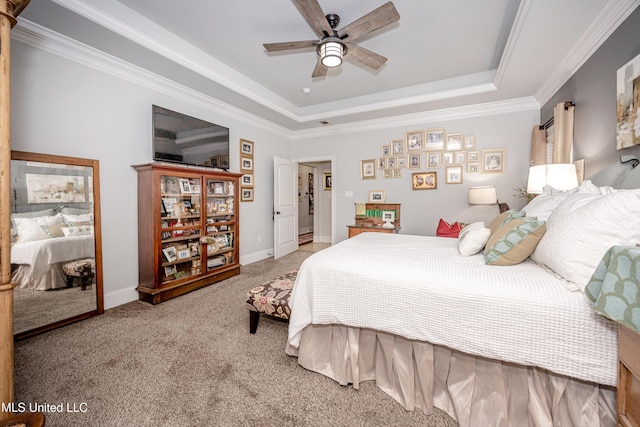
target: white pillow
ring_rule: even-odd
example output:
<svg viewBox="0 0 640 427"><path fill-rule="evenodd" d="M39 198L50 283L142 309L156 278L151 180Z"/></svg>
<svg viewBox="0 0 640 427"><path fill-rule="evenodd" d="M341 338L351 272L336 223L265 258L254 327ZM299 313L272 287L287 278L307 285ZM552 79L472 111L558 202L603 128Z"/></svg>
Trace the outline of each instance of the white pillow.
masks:
<svg viewBox="0 0 640 427"><path fill-rule="evenodd" d="M565 279L578 285L577 289L584 289L606 251L614 245L634 245L640 241L640 190L621 190L607 195L592 193L580 192L573 194L566 199L552 212L547 221L547 231L530 257L535 261L548 267Z"/></svg>
<svg viewBox="0 0 640 427"><path fill-rule="evenodd" d="M64 221L65 223L76 222L91 222L92 220L92 215L90 214L70 215L64 214L63 217L64 217Z"/></svg>
<svg viewBox="0 0 640 427"><path fill-rule="evenodd" d="M557 190L550 186L545 186L543 189L543 193L537 196L528 203L522 210L527 216L536 218L545 222L553 210L563 201L572 194L576 193L577 189L565 191Z"/></svg>
<svg viewBox="0 0 640 427"><path fill-rule="evenodd" d="M87 225L82 225L84 226L66 227L62 228L62 231L65 237L88 235L93 234L93 226Z"/></svg>
<svg viewBox="0 0 640 427"><path fill-rule="evenodd" d="M463 256L468 256L476 254L482 250L487 242L491 233L490 229L485 227L484 222L478 222L472 223L464 227L460 232L458 238L458 251Z"/></svg>
<svg viewBox="0 0 640 427"><path fill-rule="evenodd" d="M14 222L16 226L17 234L16 242L25 242L32 241L41 240L49 238L48 234L42 229L41 225L34 220L37 218L14 218ZM44 225L54 225L52 224L41 224Z"/></svg>

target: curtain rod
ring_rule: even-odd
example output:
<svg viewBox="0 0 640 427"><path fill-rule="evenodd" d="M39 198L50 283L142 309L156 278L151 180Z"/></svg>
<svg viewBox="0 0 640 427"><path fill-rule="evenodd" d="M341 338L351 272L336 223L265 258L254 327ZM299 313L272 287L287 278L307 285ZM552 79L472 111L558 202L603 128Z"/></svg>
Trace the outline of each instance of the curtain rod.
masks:
<svg viewBox="0 0 640 427"><path fill-rule="evenodd" d="M553 126L554 122L554 117L552 116L548 121L543 124L539 126L539 129L544 130L548 129L549 127ZM570 106L571 107L575 106L575 103L570 101L566 101L565 103L564 101L564 110L568 110Z"/></svg>

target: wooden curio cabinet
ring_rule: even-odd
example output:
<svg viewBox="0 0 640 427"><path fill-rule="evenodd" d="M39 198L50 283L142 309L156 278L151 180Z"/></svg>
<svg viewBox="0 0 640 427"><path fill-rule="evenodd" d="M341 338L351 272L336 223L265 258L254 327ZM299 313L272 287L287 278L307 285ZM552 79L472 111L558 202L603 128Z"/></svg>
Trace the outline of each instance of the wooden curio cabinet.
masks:
<svg viewBox="0 0 640 427"><path fill-rule="evenodd" d="M139 299L154 304L158 303L236 275L240 273L239 256L239 180L240 174L197 168L154 163L132 166L138 172L138 219Z"/></svg>

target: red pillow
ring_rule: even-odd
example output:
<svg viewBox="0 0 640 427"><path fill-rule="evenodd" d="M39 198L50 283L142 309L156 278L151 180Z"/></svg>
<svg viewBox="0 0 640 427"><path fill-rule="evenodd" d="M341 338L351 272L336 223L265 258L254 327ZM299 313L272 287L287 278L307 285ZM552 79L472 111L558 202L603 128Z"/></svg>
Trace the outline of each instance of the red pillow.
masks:
<svg viewBox="0 0 640 427"><path fill-rule="evenodd" d="M451 225L442 219L440 219L439 222L436 233L436 236L441 237L446 237L457 238L463 226L459 222L455 222Z"/></svg>

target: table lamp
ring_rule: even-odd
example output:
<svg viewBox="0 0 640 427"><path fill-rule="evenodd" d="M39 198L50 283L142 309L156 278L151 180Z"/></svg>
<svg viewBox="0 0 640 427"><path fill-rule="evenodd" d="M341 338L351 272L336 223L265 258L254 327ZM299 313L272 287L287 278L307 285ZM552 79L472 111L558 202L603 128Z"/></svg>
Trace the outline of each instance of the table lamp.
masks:
<svg viewBox="0 0 640 427"><path fill-rule="evenodd" d="M500 213L507 211L509 207L507 203L499 203L497 196L497 192L495 186L480 186L476 187L469 187L469 204L493 205L497 204L499 208Z"/></svg>

